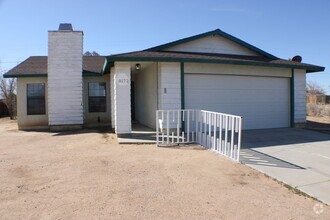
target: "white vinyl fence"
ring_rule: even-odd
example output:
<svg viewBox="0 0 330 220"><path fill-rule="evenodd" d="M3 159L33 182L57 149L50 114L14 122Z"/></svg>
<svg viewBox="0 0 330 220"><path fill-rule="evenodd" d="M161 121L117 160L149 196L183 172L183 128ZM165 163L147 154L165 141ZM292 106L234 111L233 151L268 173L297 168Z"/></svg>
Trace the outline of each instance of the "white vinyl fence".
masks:
<svg viewBox="0 0 330 220"><path fill-rule="evenodd" d="M206 148L221 154L234 160L239 162L239 156L241 144L242 117L233 115L202 110L156 110L156 135L157 146L163 146L177 144L183 144L196 143Z"/></svg>

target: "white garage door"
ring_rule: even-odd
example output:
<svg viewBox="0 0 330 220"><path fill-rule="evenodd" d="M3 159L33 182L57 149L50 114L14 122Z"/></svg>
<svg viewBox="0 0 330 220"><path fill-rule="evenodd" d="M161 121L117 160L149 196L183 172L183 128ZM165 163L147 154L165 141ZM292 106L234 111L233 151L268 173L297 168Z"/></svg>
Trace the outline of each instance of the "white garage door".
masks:
<svg viewBox="0 0 330 220"><path fill-rule="evenodd" d="M289 87L289 78L263 77L241 76L217 75L205 75L185 74L185 109L198 109L214 111L243 116L243 129L251 129L272 128L289 127L290 98Z"/></svg>

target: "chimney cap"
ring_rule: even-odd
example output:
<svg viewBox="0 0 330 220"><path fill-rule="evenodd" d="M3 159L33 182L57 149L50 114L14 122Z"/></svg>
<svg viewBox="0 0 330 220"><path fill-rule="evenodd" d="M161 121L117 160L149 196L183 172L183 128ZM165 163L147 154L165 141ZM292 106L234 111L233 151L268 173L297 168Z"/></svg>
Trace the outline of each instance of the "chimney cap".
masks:
<svg viewBox="0 0 330 220"><path fill-rule="evenodd" d="M59 25L59 29L57 30L62 31L73 31L72 24L68 23L62 23Z"/></svg>

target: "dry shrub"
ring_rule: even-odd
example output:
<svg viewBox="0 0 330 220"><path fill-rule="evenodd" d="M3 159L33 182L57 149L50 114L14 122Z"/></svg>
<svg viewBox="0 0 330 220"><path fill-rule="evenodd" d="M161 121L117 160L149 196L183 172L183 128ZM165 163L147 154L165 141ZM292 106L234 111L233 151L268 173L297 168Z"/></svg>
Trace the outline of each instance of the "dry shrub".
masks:
<svg viewBox="0 0 330 220"><path fill-rule="evenodd" d="M310 116L328 117L330 117L330 105L325 105L311 104L307 104L307 115Z"/></svg>
<svg viewBox="0 0 330 220"><path fill-rule="evenodd" d="M330 117L330 105L323 105L323 107L321 111L321 116Z"/></svg>

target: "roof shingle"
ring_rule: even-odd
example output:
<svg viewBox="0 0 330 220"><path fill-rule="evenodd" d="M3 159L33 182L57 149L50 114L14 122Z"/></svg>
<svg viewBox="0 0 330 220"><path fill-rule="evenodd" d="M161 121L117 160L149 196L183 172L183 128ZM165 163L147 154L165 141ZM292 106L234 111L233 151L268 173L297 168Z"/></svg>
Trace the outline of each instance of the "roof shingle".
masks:
<svg viewBox="0 0 330 220"><path fill-rule="evenodd" d="M184 52L179 52L157 51L149 51L139 51L128 53L118 54L107 57L108 62L121 61L144 61L167 62L189 62L208 63L231 64L243 65L262 66L266 66L288 68L306 69L307 72L314 72L323 71L325 67L314 65L276 58L270 58L259 56L248 56L238 55L218 54L198 53Z"/></svg>
<svg viewBox="0 0 330 220"><path fill-rule="evenodd" d="M19 77L41 76L47 76L47 56L31 56L24 61L13 68L6 73L5 72L4 77L16 77L21 76ZM91 76L95 75L96 76L102 74L103 69L105 62L105 57L103 56L84 56L83 59L83 74Z"/></svg>

